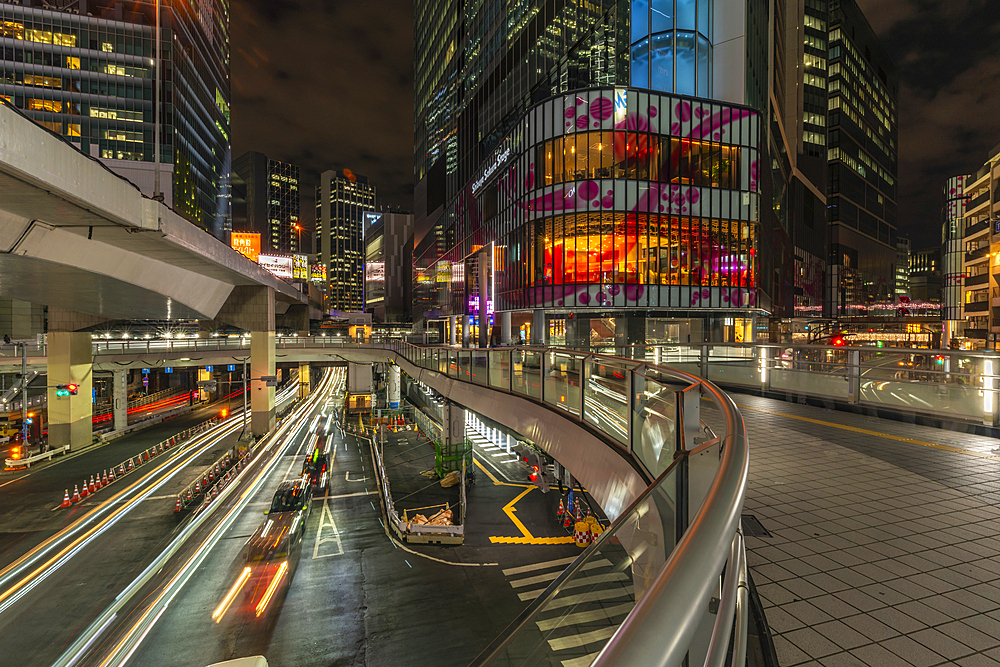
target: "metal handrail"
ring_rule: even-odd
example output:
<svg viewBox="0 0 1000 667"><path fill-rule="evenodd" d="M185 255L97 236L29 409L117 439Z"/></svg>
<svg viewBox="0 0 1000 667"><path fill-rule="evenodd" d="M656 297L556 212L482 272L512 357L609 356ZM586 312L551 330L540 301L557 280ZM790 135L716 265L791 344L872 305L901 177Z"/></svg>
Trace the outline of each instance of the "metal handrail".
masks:
<svg viewBox="0 0 1000 667"><path fill-rule="evenodd" d="M717 473L700 508L653 582L592 664L596 667L615 665L682 665L704 610L690 601L708 599L727 561L731 572L724 581L723 596L738 601L739 580L745 579L745 560L731 558L743 552L733 547L737 535L748 476L749 456L744 422L734 402L713 384L689 373L658 364L601 354L583 353L569 349L519 346L501 350L563 354L572 357L611 361L624 365L629 372L654 371L672 380L701 386L722 412L727 426L721 440L722 455ZM423 351L431 349L455 349L445 346L419 346L393 341L384 346L423 368ZM447 375L468 383L494 388L488 381L483 384L449 370ZM736 652L745 654L746 631L736 636ZM546 590L549 597L557 592L556 583L573 575L570 571ZM722 624L736 622L734 601L731 614L719 620ZM536 397L518 393L522 397L545 405L544 396ZM664 627L675 629L664 647ZM582 417L562 412L568 419L580 421ZM592 546L575 563L579 562L596 547ZM504 648L500 645L492 655L497 656ZM717 652L708 656L717 661Z"/></svg>

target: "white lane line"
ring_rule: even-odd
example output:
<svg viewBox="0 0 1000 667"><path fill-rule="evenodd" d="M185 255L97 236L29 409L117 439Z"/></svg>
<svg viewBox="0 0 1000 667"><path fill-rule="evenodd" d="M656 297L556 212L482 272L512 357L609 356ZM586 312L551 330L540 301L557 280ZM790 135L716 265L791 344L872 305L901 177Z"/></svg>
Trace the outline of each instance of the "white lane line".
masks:
<svg viewBox="0 0 1000 667"><path fill-rule="evenodd" d="M596 575L592 577L583 577L575 579L571 579L563 583L563 589L594 585L596 584L629 579L625 573L611 573L609 574ZM546 589L544 588L533 590L518 594L519 599L523 601L532 600L538 597Z"/></svg>
<svg viewBox="0 0 1000 667"><path fill-rule="evenodd" d="M536 623L541 631L545 632L553 629L591 622L612 620L616 617L627 615L634 607L634 603L628 602L605 608L601 608L589 611L578 612L555 618L538 621Z"/></svg>
<svg viewBox="0 0 1000 667"><path fill-rule="evenodd" d="M578 557L574 556L565 558L535 563L517 567L502 570L502 573L507 576L560 566L565 566L573 562Z"/></svg>
<svg viewBox="0 0 1000 667"><path fill-rule="evenodd" d="M546 611L569 606L600 600L610 600L618 598L627 597L634 606L634 587L631 585L626 585L619 588L614 588L602 589L594 591L557 598L550 601L546 606Z"/></svg>
<svg viewBox="0 0 1000 667"><path fill-rule="evenodd" d="M29 473L15 479L13 479L0 485L0 488L13 483L30 475L30 473Z"/></svg>
<svg viewBox="0 0 1000 667"><path fill-rule="evenodd" d="M519 459L515 458L511 458L513 459L509 459L498 461L497 462L497 463L506 464L519 462Z"/></svg>
<svg viewBox="0 0 1000 667"><path fill-rule="evenodd" d="M494 453L489 454L494 457L497 457L508 456L507 452L502 450L501 451Z"/></svg>
<svg viewBox="0 0 1000 667"><path fill-rule="evenodd" d="M338 499L354 497L366 496L370 495L374 495L377 493L374 491L366 491L362 492L351 493L331 496L320 496L314 497L314 500L327 499Z"/></svg>
<svg viewBox="0 0 1000 667"><path fill-rule="evenodd" d="M345 481L350 482L362 482L367 480L367 477L363 477L359 479L355 479L353 480L349 479L349 471L345 471Z"/></svg>
<svg viewBox="0 0 1000 667"><path fill-rule="evenodd" d="M559 638L547 640L553 650L563 650L569 648L576 648L608 639L618 630L617 626L612 626L585 633Z"/></svg>
<svg viewBox="0 0 1000 667"><path fill-rule="evenodd" d="M562 570L536 575L531 577L509 581L512 587L517 588L540 583L552 581L560 575ZM582 566L581 571L591 570L600 567L610 566L611 562L606 559L600 559L593 562L588 563Z"/></svg>
<svg viewBox="0 0 1000 667"><path fill-rule="evenodd" d="M599 651L580 657L561 661L562 667L589 667L600 653Z"/></svg>
<svg viewBox="0 0 1000 667"><path fill-rule="evenodd" d="M340 534L330 510L328 500L324 500L320 524L318 528L312 559L329 557L341 555L344 553ZM334 553L319 555L319 549L321 545L328 542L336 542L338 550ZM322 538L323 528L331 528L334 536Z"/></svg>

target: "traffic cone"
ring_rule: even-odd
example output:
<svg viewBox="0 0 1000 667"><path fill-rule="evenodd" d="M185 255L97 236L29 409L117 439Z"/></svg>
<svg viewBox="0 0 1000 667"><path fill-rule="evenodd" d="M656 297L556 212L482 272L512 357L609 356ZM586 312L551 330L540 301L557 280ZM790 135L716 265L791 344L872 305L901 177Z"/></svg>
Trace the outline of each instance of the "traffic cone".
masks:
<svg viewBox="0 0 1000 667"><path fill-rule="evenodd" d="M177 513L181 512L182 506L182 501L180 496L178 496L177 499L174 512Z"/></svg>
<svg viewBox="0 0 1000 667"><path fill-rule="evenodd" d="M79 489L77 485L75 485L74 490L74 494L72 498L72 502L75 503L79 502L83 499L82 498L80 494Z"/></svg>
<svg viewBox="0 0 1000 667"><path fill-rule="evenodd" d="M83 484L83 488L81 492L81 498L86 498L89 494L88 487L86 479L85 479Z"/></svg>
<svg viewBox="0 0 1000 667"><path fill-rule="evenodd" d="M589 520L594 518L590 508L588 505L586 512L585 520L589 521Z"/></svg>
<svg viewBox="0 0 1000 667"><path fill-rule="evenodd" d="M562 518L565 513L565 509L563 500L561 498L559 504L559 505L557 513L557 520Z"/></svg>
<svg viewBox="0 0 1000 667"><path fill-rule="evenodd" d="M108 475L109 482L113 482L115 479L115 472L114 468L110 468L110 472Z"/></svg>
<svg viewBox="0 0 1000 667"><path fill-rule="evenodd" d="M64 498L60 507L65 508L71 507L72 502L68 493L68 489L64 493Z"/></svg>
<svg viewBox="0 0 1000 667"><path fill-rule="evenodd" d="M95 482L94 483L95 487L95 491L102 489L101 476L99 472L96 476Z"/></svg>
<svg viewBox="0 0 1000 667"><path fill-rule="evenodd" d="M214 470L210 469L208 473L208 481L213 483L214 479Z"/></svg>
<svg viewBox="0 0 1000 667"><path fill-rule="evenodd" d="M187 493L186 502L190 502L193 498L192 490L188 487Z"/></svg>
<svg viewBox="0 0 1000 667"><path fill-rule="evenodd" d="M92 494L96 492L96 488L95 483L93 475L90 480L89 487L89 493Z"/></svg>
<svg viewBox="0 0 1000 667"><path fill-rule="evenodd" d="M133 460L130 458L128 462L128 471L132 471L134 468Z"/></svg>
<svg viewBox="0 0 1000 667"><path fill-rule="evenodd" d="M573 525L572 514L568 509L564 515L563 528L571 528Z"/></svg>
<svg viewBox="0 0 1000 667"><path fill-rule="evenodd" d="M194 488L194 492L195 494L199 494L201 490L201 481L196 479L196 483Z"/></svg>

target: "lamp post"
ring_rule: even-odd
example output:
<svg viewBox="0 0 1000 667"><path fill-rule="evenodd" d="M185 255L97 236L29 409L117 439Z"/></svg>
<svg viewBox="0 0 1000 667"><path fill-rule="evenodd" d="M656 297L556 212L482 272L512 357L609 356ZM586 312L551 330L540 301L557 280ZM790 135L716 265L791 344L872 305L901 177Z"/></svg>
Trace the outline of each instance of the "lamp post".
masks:
<svg viewBox="0 0 1000 667"><path fill-rule="evenodd" d="M160 134L161 113L160 108L161 68L162 63L161 54L160 0L155 0L155 9L154 66L155 70L154 85L154 178L153 200L162 200L162 195L160 191L160 165L161 157Z"/></svg>
<svg viewBox="0 0 1000 667"><path fill-rule="evenodd" d="M301 226L295 223L294 228L297 233L297 242L296 251L301 253L302 249L301 248Z"/></svg>

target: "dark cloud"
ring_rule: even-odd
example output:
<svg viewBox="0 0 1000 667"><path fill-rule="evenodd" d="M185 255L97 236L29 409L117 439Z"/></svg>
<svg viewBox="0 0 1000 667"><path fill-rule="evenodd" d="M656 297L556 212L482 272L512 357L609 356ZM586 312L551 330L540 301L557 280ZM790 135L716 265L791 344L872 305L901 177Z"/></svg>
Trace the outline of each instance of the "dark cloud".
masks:
<svg viewBox="0 0 1000 667"><path fill-rule="evenodd" d="M396 0L371 0L353 3L318 0L246 0L231 4L233 156L258 149L274 158L298 164L303 170L302 208L304 220L311 222L314 216L314 188L322 171L333 168L347 168L367 176L376 185L379 202L412 209L413 121L413 3Z"/></svg>
<svg viewBox="0 0 1000 667"><path fill-rule="evenodd" d="M898 197L900 233L910 237L916 247L939 244L944 181L951 176L973 171L982 165L990 149L1000 143L1000 116L995 111L1000 103L1000 57L995 50L1000 31L1000 17L995 0L858 0L890 56L896 60L900 75L899 124L899 170Z"/></svg>

